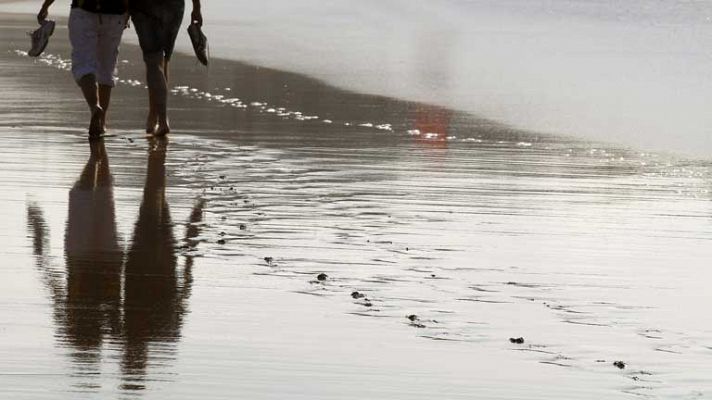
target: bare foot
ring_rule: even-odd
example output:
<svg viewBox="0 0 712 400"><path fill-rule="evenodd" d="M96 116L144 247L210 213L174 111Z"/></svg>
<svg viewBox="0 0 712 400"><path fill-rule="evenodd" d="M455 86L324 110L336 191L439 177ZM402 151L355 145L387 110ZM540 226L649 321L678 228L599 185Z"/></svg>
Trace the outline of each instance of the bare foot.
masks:
<svg viewBox="0 0 712 400"><path fill-rule="evenodd" d="M170 127L167 121L166 122L159 124L159 125L154 134L154 136L158 136L158 137L167 135L170 131Z"/></svg>
<svg viewBox="0 0 712 400"><path fill-rule="evenodd" d="M157 115L153 113L149 113L147 117L146 128L146 133L149 134L154 134L156 131L158 123L158 119Z"/></svg>
<svg viewBox="0 0 712 400"><path fill-rule="evenodd" d="M90 137L99 137L102 133L103 128L102 123L104 116L104 112L102 108L97 105L92 110L90 124L88 133Z"/></svg>

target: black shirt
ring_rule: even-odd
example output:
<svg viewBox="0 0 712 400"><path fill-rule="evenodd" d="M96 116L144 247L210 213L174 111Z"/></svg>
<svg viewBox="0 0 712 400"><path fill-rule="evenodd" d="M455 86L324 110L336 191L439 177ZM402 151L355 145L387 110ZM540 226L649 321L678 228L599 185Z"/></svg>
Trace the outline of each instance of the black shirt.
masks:
<svg viewBox="0 0 712 400"><path fill-rule="evenodd" d="M125 14L127 11L124 5L124 0L72 0L71 8L77 8L77 7L89 12L107 14Z"/></svg>
<svg viewBox="0 0 712 400"><path fill-rule="evenodd" d="M184 8L185 0L130 0L129 5L129 12L140 12L156 16L164 15L166 13L178 13L182 15Z"/></svg>

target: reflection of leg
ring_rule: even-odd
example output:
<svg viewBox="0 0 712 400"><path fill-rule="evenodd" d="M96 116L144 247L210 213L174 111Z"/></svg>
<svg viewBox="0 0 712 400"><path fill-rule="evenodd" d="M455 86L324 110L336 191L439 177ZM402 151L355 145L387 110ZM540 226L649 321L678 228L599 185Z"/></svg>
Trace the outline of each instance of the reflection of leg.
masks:
<svg viewBox="0 0 712 400"><path fill-rule="evenodd" d="M97 82L95 74L87 74L79 79L78 83L84 97L91 111L91 117L89 129L89 136L96 136L101 134L102 124L104 116L104 112L99 103L99 98Z"/></svg>
<svg viewBox="0 0 712 400"><path fill-rule="evenodd" d="M68 210L65 228L64 244L66 272L63 276L66 281L67 295L62 299L63 313L58 328L72 349L72 360L77 369L98 373L101 365L101 350L108 333L119 332L120 326L121 274L123 254L116 228L113 193L108 159L103 140L93 140L89 142L91 154L78 178L69 193Z"/></svg>
<svg viewBox="0 0 712 400"><path fill-rule="evenodd" d="M177 257L175 253L175 242L169 208L165 198L165 165L167 137L151 139L148 155L146 179L141 203L130 246L126 255L124 266L124 296L123 335L125 344L121 367L124 382L122 386L127 390L142 389L148 366L153 356L152 351L153 345L160 349L162 360L169 358L173 349L171 345L179 336L185 308L178 295L179 289L179 282L176 275Z"/></svg>
<svg viewBox="0 0 712 400"><path fill-rule="evenodd" d="M165 135L169 132L169 128L167 120L167 95L166 64L162 53L153 53L155 54L145 55L144 59L146 63L146 72L149 96L149 114L147 119L146 132L153 133ZM158 123L158 129L155 128Z"/></svg>
<svg viewBox="0 0 712 400"><path fill-rule="evenodd" d="M165 161L167 153L167 148L169 141L167 137L158 137L151 140L147 163L147 175L144 190L144 196L148 195L148 193L161 193L161 197L163 197L162 193L165 191L165 183L166 179L165 166Z"/></svg>
<svg viewBox="0 0 712 400"><path fill-rule="evenodd" d="M99 140L91 141L90 144L91 156L86 168L87 173L92 174L88 178L94 188L100 188L109 187L113 184L113 180L109 166L109 161L103 138Z"/></svg>

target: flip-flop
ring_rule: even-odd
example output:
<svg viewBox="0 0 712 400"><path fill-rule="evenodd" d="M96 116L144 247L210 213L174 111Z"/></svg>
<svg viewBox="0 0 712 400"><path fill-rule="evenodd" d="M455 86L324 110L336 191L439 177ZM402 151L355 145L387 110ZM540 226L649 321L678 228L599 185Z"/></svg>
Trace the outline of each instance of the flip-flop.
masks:
<svg viewBox="0 0 712 400"><path fill-rule="evenodd" d="M209 61L208 50L208 44L207 37L203 33L201 27L197 23L193 22L188 26L188 32L195 54L198 59L203 65L207 66Z"/></svg>
<svg viewBox="0 0 712 400"><path fill-rule="evenodd" d="M45 20L41 22L41 26L33 32L28 34L31 36L31 48L28 52L28 56L37 57L42 54L42 53L48 44L49 38L53 33L55 28L55 21L49 20Z"/></svg>

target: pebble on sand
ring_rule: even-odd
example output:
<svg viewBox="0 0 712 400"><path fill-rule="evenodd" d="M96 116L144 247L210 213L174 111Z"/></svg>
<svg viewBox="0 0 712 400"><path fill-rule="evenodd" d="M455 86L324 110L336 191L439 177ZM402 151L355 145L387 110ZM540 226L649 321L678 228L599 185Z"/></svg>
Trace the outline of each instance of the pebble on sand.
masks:
<svg viewBox="0 0 712 400"><path fill-rule="evenodd" d="M326 281L324 280L328 279L328 275L324 274L326 273L321 273L317 276L317 280L320 281Z"/></svg>
<svg viewBox="0 0 712 400"><path fill-rule="evenodd" d="M268 264L272 264L273 260L273 257L264 257L264 261Z"/></svg>
<svg viewBox="0 0 712 400"><path fill-rule="evenodd" d="M240 230L246 230L246 228L247 228L245 224L240 224L239 227Z"/></svg>
<svg viewBox="0 0 712 400"><path fill-rule="evenodd" d="M357 291L355 291L351 293L351 297L355 299L360 299L365 297L365 295Z"/></svg>
<svg viewBox="0 0 712 400"><path fill-rule="evenodd" d="M518 337L520 338L511 338L509 339L510 343L517 344L523 344L525 341L523 337Z"/></svg>
<svg viewBox="0 0 712 400"><path fill-rule="evenodd" d="M227 243L226 242L224 239L219 239L217 242L217 244L223 245Z"/></svg>
<svg viewBox="0 0 712 400"><path fill-rule="evenodd" d="M624 369L626 366L625 362L621 361L616 361L612 363L614 366L620 369Z"/></svg>
<svg viewBox="0 0 712 400"><path fill-rule="evenodd" d="M413 314L409 315L407 315L406 318L413 322L419 320L419 317L417 315Z"/></svg>

